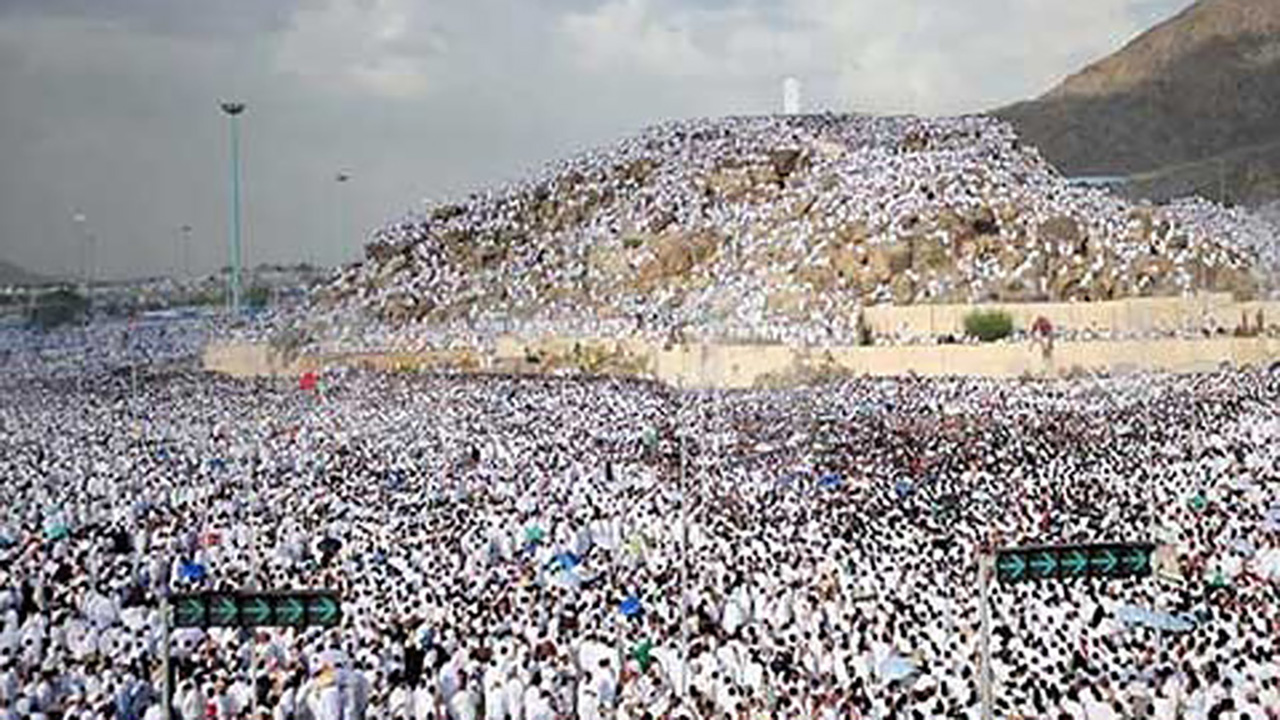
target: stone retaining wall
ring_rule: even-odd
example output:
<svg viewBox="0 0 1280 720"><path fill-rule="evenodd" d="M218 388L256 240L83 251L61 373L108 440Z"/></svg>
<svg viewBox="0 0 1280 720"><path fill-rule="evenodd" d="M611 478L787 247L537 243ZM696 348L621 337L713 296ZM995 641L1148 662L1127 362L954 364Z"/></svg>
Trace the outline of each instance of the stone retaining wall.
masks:
<svg viewBox="0 0 1280 720"><path fill-rule="evenodd" d="M559 372L652 377L671 384L740 388L800 382L817 377L839 375L972 375L1002 377L1063 375L1077 370L1114 372L1156 370L1184 373L1210 370L1223 366L1267 365L1280 359L1280 338L1216 336L1199 339L1057 341L1050 355L1034 343L971 345L898 345L859 347L801 347L772 344L690 344L667 346L642 338L593 339L549 336L532 340L514 337L499 338L492 350L468 348L422 352L355 353L284 358L264 344L211 344L203 357L206 369L238 376L293 375L330 366L356 366L389 371L447 369L483 373L545 374ZM1280 302L1235 302L1228 294L1202 294L1183 298L1137 298L1111 302L988 305L1011 313L1016 327L1026 329L1040 316L1048 318L1058 330L1148 334L1153 331L1198 330L1208 325L1233 330L1246 323L1254 330L1259 316L1265 327L1280 327ZM933 337L963 334L964 317L976 308L969 304L868 307L865 319L876 333Z"/></svg>
<svg viewBox="0 0 1280 720"><path fill-rule="evenodd" d="M205 355L205 368L236 376L274 375L289 376L333 366L350 366L392 371L447 369L481 373L545 374L564 372L647 377L686 387L746 388L799 383L815 378L848 375L890 376L911 373L928 376L969 375L997 377L1058 376L1081 371L1119 373L1149 370L1182 373L1211 371L1223 366L1265 366L1280 360L1280 338L1238 338L1221 336L1195 340L1168 339L1137 341L1058 342L1047 356L1040 346L1031 344L941 345L805 348L776 345L683 345L671 347L650 346L635 341L550 339L544 343L522 343L506 339L497 351L487 355L468 349L422 353L367 353L302 357L286 363L263 345L211 345Z"/></svg>

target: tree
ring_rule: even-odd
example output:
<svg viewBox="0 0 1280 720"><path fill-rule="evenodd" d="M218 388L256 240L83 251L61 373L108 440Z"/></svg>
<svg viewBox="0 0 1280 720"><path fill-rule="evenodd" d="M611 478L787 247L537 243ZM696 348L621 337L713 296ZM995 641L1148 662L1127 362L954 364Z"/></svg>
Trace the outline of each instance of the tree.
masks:
<svg viewBox="0 0 1280 720"><path fill-rule="evenodd" d="M250 288L246 294L245 301L248 306L254 308L262 308L267 306L270 298L270 288L264 285L255 285Z"/></svg>
<svg viewBox="0 0 1280 720"><path fill-rule="evenodd" d="M62 288L40 295L28 314L28 323L42 330L47 330L82 319L88 311L88 303L84 296L68 288Z"/></svg>

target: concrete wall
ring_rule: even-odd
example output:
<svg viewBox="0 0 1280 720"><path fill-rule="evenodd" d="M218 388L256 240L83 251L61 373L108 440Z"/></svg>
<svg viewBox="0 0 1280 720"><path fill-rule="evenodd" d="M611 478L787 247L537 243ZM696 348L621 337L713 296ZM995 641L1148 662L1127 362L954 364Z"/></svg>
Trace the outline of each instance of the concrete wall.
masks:
<svg viewBox="0 0 1280 720"><path fill-rule="evenodd" d="M966 375L1000 377L1057 376L1080 370L1114 373L1148 370L1181 373L1212 371L1225 364L1237 367L1267 365L1280 359L1280 339L1219 337L1200 340L1099 341L1058 343L1047 358L1040 347L1029 344L849 347L795 349L778 346L691 346L658 353L654 376L666 382L692 387L711 386L743 389L764 384L784 384L816 376L840 374L882 376L902 375L911 372L925 376Z"/></svg>
<svg viewBox="0 0 1280 720"><path fill-rule="evenodd" d="M283 376L303 371L294 363L285 362L264 343L210 343L206 348L203 355L203 365L206 370L238 377L263 376Z"/></svg>
<svg viewBox="0 0 1280 720"><path fill-rule="evenodd" d="M966 375L998 377L1055 376L1081 370L1116 373L1149 370L1183 373L1211 371L1225 364L1236 367L1267 365L1280 360L1280 338L1236 338L1223 336L1194 340L1167 339L1136 341L1059 342L1048 357L1038 345L1019 344L797 348L778 345L684 345L670 348L603 340L571 341L559 338L545 345L505 341L493 355L483 356L465 349L427 353L370 353L328 356L308 356L283 364L261 345L211 346L204 357L206 369L237 376L267 375L286 376L330 366L357 366L383 370L423 370L449 368L475 372L545 374L568 368L592 373L651 377L683 387L745 388L800 382L817 376L848 375L894 376L912 372L923 376Z"/></svg>
<svg viewBox="0 0 1280 720"><path fill-rule="evenodd" d="M1259 310L1263 312L1265 325L1280 326L1280 301L1235 302L1230 294L1219 293L1172 298L1136 298L1117 301L1080 303L993 304L981 307L1004 310L1012 315L1016 327L1026 329L1040 316L1046 317L1056 328L1064 330L1090 330L1126 333L1146 333L1156 330L1200 329L1208 322L1230 330L1240 324L1244 312L1252 325ZM971 305L916 305L912 306L878 306L865 309L865 318L873 331L883 334L903 333L932 336L963 334L963 318L976 308Z"/></svg>
<svg viewBox="0 0 1280 720"><path fill-rule="evenodd" d="M743 388L842 373L861 375L971 375L1004 377L1060 375L1077 369L1098 371L1155 370L1198 373L1227 364L1235 366L1264 365L1280 360L1280 339L1219 336L1201 339L1181 339L1057 342L1050 356L1031 343L983 345L905 345L862 347L799 347L759 344L695 344L666 346L640 338L576 338L548 336L531 340L512 337L498 338L492 351L468 348L412 353L358 353L282 358L263 344L211 344L203 357L206 369L238 376L267 375L286 376L337 365L389 370L449 368L473 372L548 373L567 369L586 373L653 377L675 385ZM1017 327L1026 328L1043 315L1059 329L1145 334L1155 330L1200 329L1208 323L1231 330L1246 322L1253 326L1260 312L1267 327L1280 326L1280 301L1234 302L1229 294L1204 294L1183 298L1138 298L1111 302L990 305L1011 313ZM963 335L963 318L975 309L969 305L921 305L867 308L866 319L876 333L904 333L920 336Z"/></svg>

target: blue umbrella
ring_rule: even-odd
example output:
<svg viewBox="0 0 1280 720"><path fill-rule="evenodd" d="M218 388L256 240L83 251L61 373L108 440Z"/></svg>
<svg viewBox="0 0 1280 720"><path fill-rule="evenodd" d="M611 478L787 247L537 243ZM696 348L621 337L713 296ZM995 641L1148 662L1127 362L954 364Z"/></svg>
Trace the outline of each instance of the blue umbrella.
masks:
<svg viewBox="0 0 1280 720"><path fill-rule="evenodd" d="M912 494L913 490L913 485L908 481L904 480L900 480L895 483L894 491L898 498L900 500L904 499Z"/></svg>
<svg viewBox="0 0 1280 720"><path fill-rule="evenodd" d="M888 657L880 664L879 673L886 681L895 681L905 679L915 674L918 670L914 663L910 660L897 654L893 654Z"/></svg>
<svg viewBox="0 0 1280 720"><path fill-rule="evenodd" d="M580 564L580 558L576 554L569 552L564 552L556 554L549 562L548 565L557 565L562 570L569 570Z"/></svg>
<svg viewBox="0 0 1280 720"><path fill-rule="evenodd" d="M185 562L181 564L179 574L184 579L200 582L204 580L207 576L206 568L201 564L192 562L188 563Z"/></svg>
<svg viewBox="0 0 1280 720"><path fill-rule="evenodd" d="M843 478L838 474L830 473L823 476L820 481L821 487L825 489L839 489L843 483Z"/></svg>
<svg viewBox="0 0 1280 720"><path fill-rule="evenodd" d="M1116 618L1127 625L1140 626L1172 632L1188 632L1196 628L1196 620L1191 615L1175 615L1165 612L1158 612L1132 605L1125 605L1116 610Z"/></svg>
<svg viewBox="0 0 1280 720"><path fill-rule="evenodd" d="M620 611L625 617L632 618L638 617L643 611L640 600L634 596L630 596L623 600L620 606Z"/></svg>
<svg viewBox="0 0 1280 720"><path fill-rule="evenodd" d="M1274 506L1267 511L1263 525L1263 530L1270 532L1276 532L1280 531L1280 506Z"/></svg>

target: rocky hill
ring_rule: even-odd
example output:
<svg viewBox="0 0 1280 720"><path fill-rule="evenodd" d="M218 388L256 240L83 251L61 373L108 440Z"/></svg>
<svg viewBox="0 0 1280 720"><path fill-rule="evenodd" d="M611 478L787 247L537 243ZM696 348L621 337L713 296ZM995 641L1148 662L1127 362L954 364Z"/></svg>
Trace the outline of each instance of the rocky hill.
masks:
<svg viewBox="0 0 1280 720"><path fill-rule="evenodd" d="M1200 0L1178 15L1144 33L1117 52L1072 76L1040 98L995 112L1015 125L1024 139L1040 148L1048 160L1068 175L1136 175L1131 194L1160 200L1190 193L1233 203L1257 204L1280 196L1280 3L1275 0Z"/></svg>
<svg viewBox="0 0 1280 720"><path fill-rule="evenodd" d="M365 257L318 293L316 318L331 328L358 326L489 329L537 322L565 332L679 330L722 336L774 337L789 333L851 338L859 308L867 304L1100 299L1218 289L1249 297L1259 292L1258 253L1272 235L1270 227L1254 216L1199 201L1160 207L1131 203L1098 190L1071 186L1006 124L988 117L927 119L825 116L738 118L668 124L551 167L540 176L455 203L428 206L376 232Z"/></svg>

